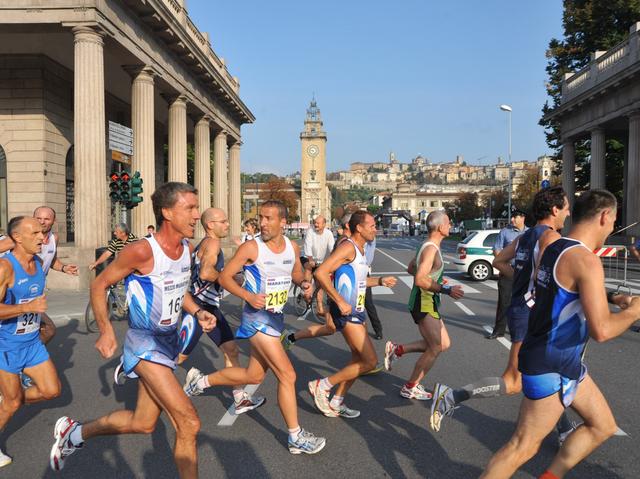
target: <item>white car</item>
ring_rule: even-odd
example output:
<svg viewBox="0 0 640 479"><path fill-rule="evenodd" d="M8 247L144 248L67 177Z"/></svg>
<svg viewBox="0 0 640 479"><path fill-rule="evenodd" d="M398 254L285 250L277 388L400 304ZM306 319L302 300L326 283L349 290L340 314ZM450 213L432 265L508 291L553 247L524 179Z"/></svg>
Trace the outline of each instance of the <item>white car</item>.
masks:
<svg viewBox="0 0 640 479"><path fill-rule="evenodd" d="M471 278L476 281L484 281L499 273L492 265L494 257L493 252L493 247L498 236L500 230L494 229L489 230L471 230L464 240L457 245L456 254L457 258L453 262L457 271L468 273Z"/></svg>

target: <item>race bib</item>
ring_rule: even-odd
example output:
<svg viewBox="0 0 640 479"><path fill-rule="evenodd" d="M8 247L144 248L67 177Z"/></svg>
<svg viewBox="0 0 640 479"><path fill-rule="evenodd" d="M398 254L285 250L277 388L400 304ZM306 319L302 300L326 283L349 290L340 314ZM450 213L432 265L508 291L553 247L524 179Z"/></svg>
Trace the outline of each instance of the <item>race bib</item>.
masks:
<svg viewBox="0 0 640 479"><path fill-rule="evenodd" d="M40 330L40 321L41 317L40 313L29 312L22 314L17 317L15 335L22 335L32 333ZM27 298L19 300L19 304L23 304L31 302L34 298Z"/></svg>
<svg viewBox="0 0 640 479"><path fill-rule="evenodd" d="M364 311L365 307L366 287L366 281L358 281L356 306L355 311L360 313Z"/></svg>
<svg viewBox="0 0 640 479"><path fill-rule="evenodd" d="M265 292L266 296L265 301L265 309L270 312L275 313L281 313L287 301L289 289L291 285L291 276L281 276L277 277L267 277Z"/></svg>
<svg viewBox="0 0 640 479"><path fill-rule="evenodd" d="M182 310L183 302L190 278L186 275L184 278L177 280L172 280L168 279L164 281L162 312L161 318L159 322L160 326L172 326L176 324Z"/></svg>

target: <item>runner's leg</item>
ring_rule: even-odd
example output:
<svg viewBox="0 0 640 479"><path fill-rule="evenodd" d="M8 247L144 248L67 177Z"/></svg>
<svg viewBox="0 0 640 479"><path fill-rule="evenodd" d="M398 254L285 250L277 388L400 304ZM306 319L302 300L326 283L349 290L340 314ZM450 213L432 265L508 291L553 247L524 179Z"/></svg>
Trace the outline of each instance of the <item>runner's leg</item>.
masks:
<svg viewBox="0 0 640 479"><path fill-rule="evenodd" d="M47 314L43 313L41 316L40 332L39 332L42 343L46 345L56 334L56 326Z"/></svg>
<svg viewBox="0 0 640 479"><path fill-rule="evenodd" d="M61 384L55 367L51 359L49 359L35 366L24 369L23 373L29 376L35 384L24 391L25 403L29 404L45 400L53 399L59 396L61 391Z"/></svg>
<svg viewBox="0 0 640 479"><path fill-rule="evenodd" d="M450 345L450 339L444 323L441 319L436 319L427 314L418 324L418 328L423 338L424 343L426 346L423 353L418 359L410 377L407 383L419 383L431 368L435 362L440 353L446 351Z"/></svg>
<svg viewBox="0 0 640 479"><path fill-rule="evenodd" d="M350 385L346 383L351 382L362 374L375 368L377 363L377 358L374 347L367 333L365 324L347 322L342 330L344 338L351 350L359 356L356 363L351 362L345 367L333 375L328 377L328 381L333 385L338 384L345 383L341 389L343 397Z"/></svg>
<svg viewBox="0 0 640 479"><path fill-rule="evenodd" d="M0 369L0 392L2 396L2 400L0 403L0 430L4 429L7 423L24 402L24 394L18 374L11 373Z"/></svg>

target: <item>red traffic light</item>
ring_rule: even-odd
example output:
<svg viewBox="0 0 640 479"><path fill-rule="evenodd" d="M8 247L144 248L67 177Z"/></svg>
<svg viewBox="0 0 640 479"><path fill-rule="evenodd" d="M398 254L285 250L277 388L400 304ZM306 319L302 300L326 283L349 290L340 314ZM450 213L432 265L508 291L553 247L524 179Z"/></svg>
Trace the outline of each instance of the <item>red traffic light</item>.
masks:
<svg viewBox="0 0 640 479"><path fill-rule="evenodd" d="M122 173L120 177L122 181L127 182L130 180L130 176L126 171Z"/></svg>
<svg viewBox="0 0 640 479"><path fill-rule="evenodd" d="M119 175L115 172L111 174L110 178L112 182L114 182L118 181L119 177Z"/></svg>

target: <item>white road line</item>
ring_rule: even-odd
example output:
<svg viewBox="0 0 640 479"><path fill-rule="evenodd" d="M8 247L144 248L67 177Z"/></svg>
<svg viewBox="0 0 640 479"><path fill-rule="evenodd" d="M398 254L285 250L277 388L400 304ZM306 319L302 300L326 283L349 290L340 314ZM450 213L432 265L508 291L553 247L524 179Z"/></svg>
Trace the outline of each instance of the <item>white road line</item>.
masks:
<svg viewBox="0 0 640 479"><path fill-rule="evenodd" d="M457 306L464 312L468 315L471 316L475 316L475 313L471 310L465 305L459 301L454 301L454 304Z"/></svg>
<svg viewBox="0 0 640 479"><path fill-rule="evenodd" d="M496 281L491 280L487 280L482 283L483 284L488 287L495 290L498 290L498 286Z"/></svg>
<svg viewBox="0 0 640 479"><path fill-rule="evenodd" d="M383 286L375 286L373 287L372 288L372 294L375 295L385 295L394 294L393 290L387 287Z"/></svg>
<svg viewBox="0 0 640 479"><path fill-rule="evenodd" d="M217 425L220 426L232 426L238 417L235 413L235 404L232 404L222 418ZM253 385L247 385L244 389L250 396L254 394L260 385L261 384L255 384Z"/></svg>
<svg viewBox="0 0 640 479"><path fill-rule="evenodd" d="M449 285L461 285L465 294L478 294L481 292L465 283L463 283L448 276L444 277L448 282Z"/></svg>
<svg viewBox="0 0 640 479"><path fill-rule="evenodd" d="M376 252L378 252L386 256L392 260L399 264L404 268L406 269L408 266L398 260L387 253L380 249L376 249Z"/></svg>
<svg viewBox="0 0 640 479"><path fill-rule="evenodd" d="M512 343L504 337L501 337L496 339L508 349L510 350L511 346ZM622 429L618 428L614 435L619 436L628 436L628 434L624 431ZM493 333L493 327L489 325L485 325L484 324L483 329L489 333Z"/></svg>
<svg viewBox="0 0 640 479"><path fill-rule="evenodd" d="M410 288L414 287L413 286L413 276L401 276L398 278Z"/></svg>

